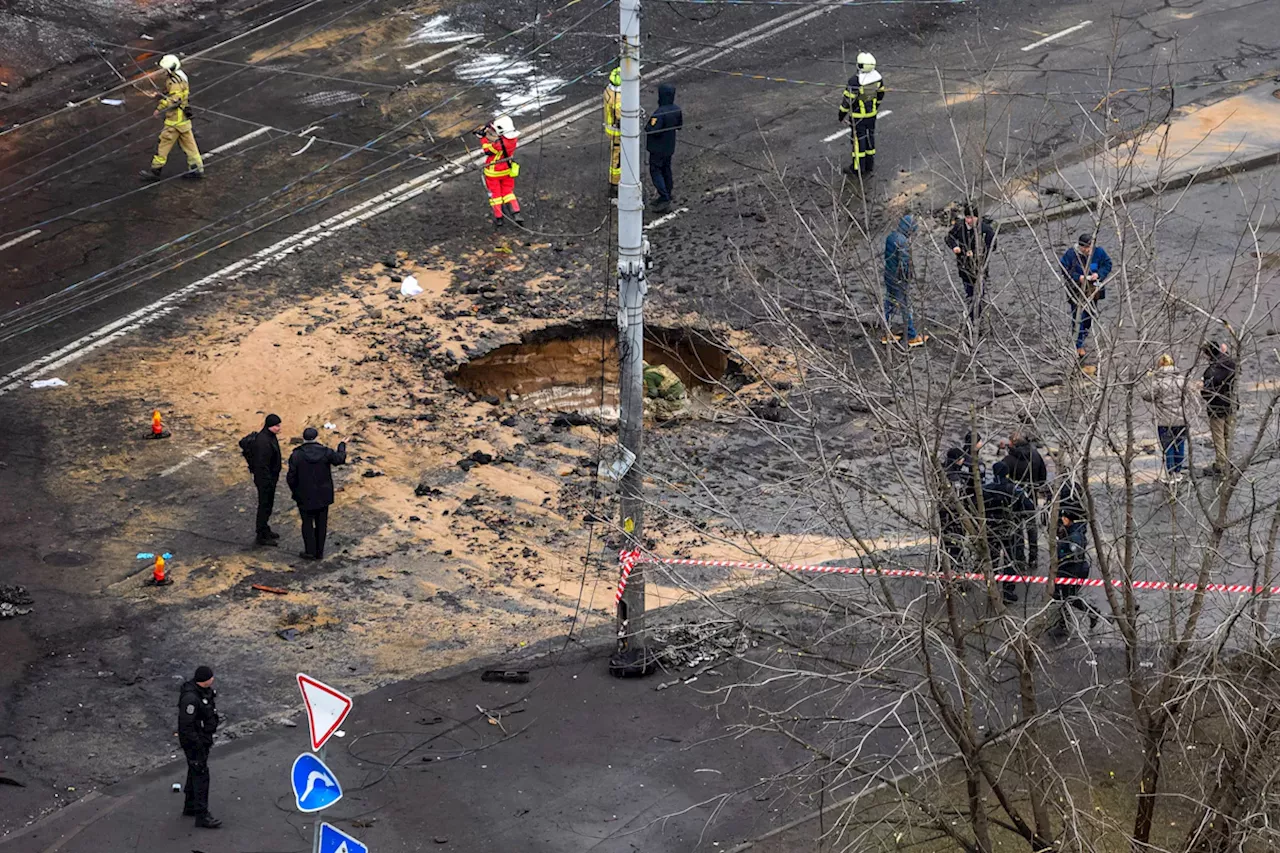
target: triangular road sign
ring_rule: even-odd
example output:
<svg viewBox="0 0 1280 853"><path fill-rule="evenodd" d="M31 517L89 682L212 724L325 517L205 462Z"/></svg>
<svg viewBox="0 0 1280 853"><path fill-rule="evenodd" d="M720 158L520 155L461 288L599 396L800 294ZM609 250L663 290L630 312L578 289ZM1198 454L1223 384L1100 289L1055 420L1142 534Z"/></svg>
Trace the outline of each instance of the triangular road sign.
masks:
<svg viewBox="0 0 1280 853"><path fill-rule="evenodd" d="M302 673L297 673L297 681L307 710L312 748L318 751L338 728L352 708L353 700L341 692L325 684Z"/></svg>

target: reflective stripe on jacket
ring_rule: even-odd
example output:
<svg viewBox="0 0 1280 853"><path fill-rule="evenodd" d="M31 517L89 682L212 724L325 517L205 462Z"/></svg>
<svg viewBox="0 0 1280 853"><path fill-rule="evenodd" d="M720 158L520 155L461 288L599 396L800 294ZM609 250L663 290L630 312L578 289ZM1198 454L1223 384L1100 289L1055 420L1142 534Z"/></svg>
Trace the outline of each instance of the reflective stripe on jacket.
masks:
<svg viewBox="0 0 1280 853"><path fill-rule="evenodd" d="M484 177L504 177L510 175L510 161L515 151L517 144L517 140L500 137L495 142L485 138L481 140L481 147L486 157L483 170Z"/></svg>
<svg viewBox="0 0 1280 853"><path fill-rule="evenodd" d="M165 126L178 126L190 120L187 112L189 93L189 86L188 82L177 77L169 76L166 94L159 102L156 109L164 114Z"/></svg>
<svg viewBox="0 0 1280 853"><path fill-rule="evenodd" d="M606 86L603 96L604 128L606 133L612 136L621 136L620 126L621 122L621 107L620 90L611 84Z"/></svg>
<svg viewBox="0 0 1280 853"><path fill-rule="evenodd" d="M883 81L877 72L866 75L856 75L850 79L844 91L838 117L842 121L848 118L858 119L875 117L878 113L878 109L885 92Z"/></svg>

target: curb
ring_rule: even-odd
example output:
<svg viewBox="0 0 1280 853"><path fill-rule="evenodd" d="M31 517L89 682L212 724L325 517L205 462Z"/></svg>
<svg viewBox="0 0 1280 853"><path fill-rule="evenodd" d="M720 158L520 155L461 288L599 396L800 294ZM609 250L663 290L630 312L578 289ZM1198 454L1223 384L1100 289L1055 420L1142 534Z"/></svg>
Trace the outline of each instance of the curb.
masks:
<svg viewBox="0 0 1280 853"><path fill-rule="evenodd" d="M1272 151L1233 162L1225 163L1208 170L1188 172L1161 182L1152 182L1124 189L1106 196L1097 195L1059 206L995 220L994 224L1000 231L1024 227L1031 227L1040 222L1048 222L1071 216L1094 211L1100 201L1127 202L1145 198L1166 190L1184 189L1197 181L1212 181L1232 174L1243 173L1280 164L1280 151Z"/></svg>

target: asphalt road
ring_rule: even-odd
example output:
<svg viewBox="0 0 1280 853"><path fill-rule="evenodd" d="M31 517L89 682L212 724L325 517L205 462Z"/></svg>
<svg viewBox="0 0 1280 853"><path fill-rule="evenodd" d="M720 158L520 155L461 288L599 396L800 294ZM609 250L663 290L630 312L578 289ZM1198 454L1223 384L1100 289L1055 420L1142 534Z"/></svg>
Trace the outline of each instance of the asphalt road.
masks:
<svg viewBox="0 0 1280 853"><path fill-rule="evenodd" d="M181 309L178 300L247 275L270 276L277 260L293 253L314 253L322 265L339 269L362 242L348 227L376 227L461 246L488 239L487 205L477 172L469 166L468 130L499 109L515 109L523 134L525 172L520 185L535 229L552 240L596 233L608 215L598 97L604 71L615 54L616 4L583 1L560 9L528 0L495 11L483 4L460 4L445 20L404 3L323 1L221 44L217 33L152 34L154 39L101 50L130 79L157 51L200 51L186 62L200 112L195 132L210 161L204 183L183 181L176 148L163 183L140 185L159 126L139 85L123 87L99 58L85 65L86 78L123 105L94 102L63 110L64 91L24 103L24 123L0 135L0 265L0 387L11 385L161 312ZM667 3L646 7L646 105L659 76L677 83L687 122L677 168L682 215L702 252L752 237L725 191L773 170L827 178L849 155L834 112L849 61L861 48L875 51L890 90L880 131L878 173L904 184L926 180L935 204L982 180L976 152L985 150L1003 171L1015 172L1088 143L1103 127L1127 129L1187 102L1214 98L1234 81L1254 78L1274 65L1280 34L1280 8L1246 0L1207 0L1173 8L1162 2L990 2L847 5L814 2L733 6ZM1104 95L1118 92L1108 109L1093 110ZM798 82L764 81L736 75L764 75Z"/></svg>

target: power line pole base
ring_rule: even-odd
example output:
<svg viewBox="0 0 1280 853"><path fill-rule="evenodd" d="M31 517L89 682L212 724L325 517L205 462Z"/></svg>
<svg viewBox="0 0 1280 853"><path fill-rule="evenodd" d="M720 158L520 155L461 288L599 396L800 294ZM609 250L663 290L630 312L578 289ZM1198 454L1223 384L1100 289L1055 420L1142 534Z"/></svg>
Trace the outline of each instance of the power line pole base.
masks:
<svg viewBox="0 0 1280 853"><path fill-rule="evenodd" d="M649 675L657 670L657 658L653 650L647 647L641 648L631 648L616 651L610 658L609 665L609 672L612 676L620 678L637 678Z"/></svg>

